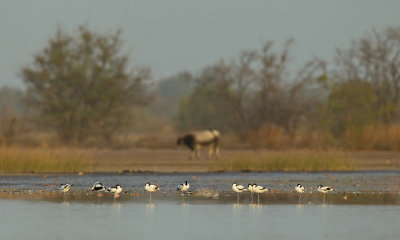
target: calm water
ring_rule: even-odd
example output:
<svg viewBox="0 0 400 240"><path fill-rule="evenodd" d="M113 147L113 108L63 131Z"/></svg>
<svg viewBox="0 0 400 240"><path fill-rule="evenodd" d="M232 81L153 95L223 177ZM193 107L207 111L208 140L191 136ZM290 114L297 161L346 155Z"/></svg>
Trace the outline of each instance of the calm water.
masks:
<svg viewBox="0 0 400 240"><path fill-rule="evenodd" d="M231 239L364 239L399 239L400 205L372 205L367 206L359 205L257 205L215 204L179 204L167 201L157 201L152 205L144 203L118 203L100 204L96 203L84 204L72 202L66 202L54 203L42 201L0 200L0 214L1 239L108 239Z"/></svg>

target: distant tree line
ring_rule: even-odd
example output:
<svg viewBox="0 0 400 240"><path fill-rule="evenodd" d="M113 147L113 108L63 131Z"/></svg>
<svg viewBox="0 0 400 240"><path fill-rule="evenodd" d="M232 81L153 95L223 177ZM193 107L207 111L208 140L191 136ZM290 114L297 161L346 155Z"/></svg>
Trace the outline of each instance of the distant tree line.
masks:
<svg viewBox="0 0 400 240"><path fill-rule="evenodd" d="M306 63L297 73L291 74L288 68L289 52L293 40L289 39L286 43L281 53L273 52L273 42L266 42L260 50L248 51L243 52L238 58L229 63L220 62L207 68L195 79L197 84L192 93L187 99L182 100L177 118L177 128L203 128L210 126L226 131L234 131L243 139L250 131L255 131L266 124L278 125L285 129L289 135L293 135L303 119L310 117L311 111L318 98L319 91L314 91L316 79L324 76L325 72L324 62L316 59Z"/></svg>
<svg viewBox="0 0 400 240"><path fill-rule="evenodd" d="M0 131L2 143L12 144L16 133L25 131L34 125L39 129L55 132L63 144L80 144L90 141L97 143L111 143L115 137L133 129L138 125L134 118L154 124L160 123L160 119L165 119L164 124L172 125L179 132L196 129L217 128L223 133L232 133L243 141L263 129L279 128L290 138L296 138L299 130L327 132L334 138L341 138L350 131L358 131L371 126L390 126L399 121L400 103L400 28L388 28L380 32L373 30L351 43L348 47L338 48L332 63L318 58L311 59L296 70L291 65L291 50L295 40L289 39L281 46L271 41L264 42L259 49L243 51L236 59L222 60L205 68L198 74L183 72L161 80L154 86L150 68L132 66L129 56L123 49L121 30L106 34L96 33L85 26L81 26L72 34L60 29L49 40L45 48L34 55L32 63L22 68L21 75L27 91L4 88L0 90ZM161 130L159 126L148 129ZM154 121L149 120L153 115Z"/></svg>
<svg viewBox="0 0 400 240"><path fill-rule="evenodd" d="M351 47L337 49L334 63L331 67L324 61L320 59L313 59L306 63L296 72L289 68L290 50L293 40L288 40L281 51L273 51L273 42L267 42L257 50L245 51L238 57L227 63L222 61L208 67L200 74L195 79L196 84L191 95L181 101L175 122L177 129L205 128L211 126L226 131L233 132L242 138L246 138L250 132L255 132L265 126L278 126L285 130L290 136L294 136L299 126L306 126L313 129L328 130L335 136L342 136L348 129L360 128L373 124L391 124L398 120L399 115L400 85L400 28L388 28L382 32L372 31L361 38L352 42Z"/></svg>

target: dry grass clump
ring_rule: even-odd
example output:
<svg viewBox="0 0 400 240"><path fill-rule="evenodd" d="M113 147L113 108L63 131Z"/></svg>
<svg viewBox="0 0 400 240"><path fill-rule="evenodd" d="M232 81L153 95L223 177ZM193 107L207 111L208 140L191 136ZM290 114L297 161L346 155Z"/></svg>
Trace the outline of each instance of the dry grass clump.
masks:
<svg viewBox="0 0 400 240"><path fill-rule="evenodd" d="M225 158L214 162L210 167L210 171L349 171L354 170L354 160L350 158L351 157L344 152L338 151L294 150L283 152L271 152L260 154L249 154L236 156L229 159Z"/></svg>
<svg viewBox="0 0 400 240"><path fill-rule="evenodd" d="M86 158L83 151L69 148L54 149L42 148L9 147L0 147L0 172L3 173L73 173L83 171L90 171L92 168L92 162Z"/></svg>
<svg viewBox="0 0 400 240"><path fill-rule="evenodd" d="M351 130L347 131L344 137L344 143L348 149L357 150L385 150L400 151L400 125L391 125L389 126L379 125L376 126L369 126L364 128L360 130Z"/></svg>

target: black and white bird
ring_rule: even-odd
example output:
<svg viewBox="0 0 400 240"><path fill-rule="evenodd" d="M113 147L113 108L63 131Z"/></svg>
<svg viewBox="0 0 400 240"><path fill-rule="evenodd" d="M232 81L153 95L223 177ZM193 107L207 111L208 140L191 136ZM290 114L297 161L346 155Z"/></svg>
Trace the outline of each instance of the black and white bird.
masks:
<svg viewBox="0 0 400 240"><path fill-rule="evenodd" d="M297 184L295 187L296 192L300 193L299 200L299 204L300 202L302 193L304 193L305 189L305 187L300 184Z"/></svg>
<svg viewBox="0 0 400 240"><path fill-rule="evenodd" d="M183 193L187 191L189 189L190 185L186 180L185 182L180 184L177 189L177 191L179 191Z"/></svg>
<svg viewBox="0 0 400 240"><path fill-rule="evenodd" d="M262 186L258 186L257 184L253 184L252 188L254 192L258 194L258 204L259 202L259 194L264 193L269 191L270 189L267 188Z"/></svg>
<svg viewBox="0 0 400 240"><path fill-rule="evenodd" d="M325 201L325 194L334 190L334 188L330 186L326 186L318 185L317 190L322 193L324 194L323 201L324 203Z"/></svg>
<svg viewBox="0 0 400 240"><path fill-rule="evenodd" d="M248 190L242 185L238 185L235 181L232 186L233 191L237 193L237 201L239 204L239 193L243 193L241 192L246 191Z"/></svg>
<svg viewBox="0 0 400 240"><path fill-rule="evenodd" d="M66 193L70 191L71 187L71 185L69 184L63 184L60 186L60 190L62 193Z"/></svg>
<svg viewBox="0 0 400 240"><path fill-rule="evenodd" d="M235 181L232 186L232 189L237 193L242 193L243 191L247 191L247 189L242 185L238 185Z"/></svg>
<svg viewBox="0 0 400 240"><path fill-rule="evenodd" d="M304 193L305 189L305 187L300 184L297 184L295 188L296 192L300 193Z"/></svg>
<svg viewBox="0 0 400 240"><path fill-rule="evenodd" d="M94 183L93 187L92 185L91 191L105 191L106 189L102 183L101 182L97 182L95 183Z"/></svg>
<svg viewBox="0 0 400 240"><path fill-rule="evenodd" d="M117 185L109 187L107 190L109 192L116 194L118 194L122 192L122 188L118 183Z"/></svg>
<svg viewBox="0 0 400 240"><path fill-rule="evenodd" d="M318 188L317 189L319 192L326 193L334 190L334 188L330 186L326 186L318 185Z"/></svg>
<svg viewBox="0 0 400 240"><path fill-rule="evenodd" d="M148 182L146 182L144 189L148 192L150 193L150 203L151 201L151 193L157 191L158 191L161 189L155 185L151 184Z"/></svg>
<svg viewBox="0 0 400 240"><path fill-rule="evenodd" d="M253 186L257 184L250 184L249 182L248 186L247 190L248 188L248 190L251 194L251 202L253 202L253 192L254 194Z"/></svg>

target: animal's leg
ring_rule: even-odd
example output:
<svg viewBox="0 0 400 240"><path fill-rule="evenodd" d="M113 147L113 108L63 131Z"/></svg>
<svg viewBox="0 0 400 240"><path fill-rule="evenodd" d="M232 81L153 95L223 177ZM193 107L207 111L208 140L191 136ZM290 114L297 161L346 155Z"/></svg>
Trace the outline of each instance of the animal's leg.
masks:
<svg viewBox="0 0 400 240"><path fill-rule="evenodd" d="M219 158L220 152L219 146L215 146L214 151L214 155L215 153L216 158Z"/></svg>
<svg viewBox="0 0 400 240"><path fill-rule="evenodd" d="M213 152L214 154L214 150L213 146L210 146L209 148L208 155L208 159L212 158Z"/></svg>
<svg viewBox="0 0 400 240"><path fill-rule="evenodd" d="M199 158L200 146L198 145L196 145L194 149L196 159L198 160Z"/></svg>
<svg viewBox="0 0 400 240"><path fill-rule="evenodd" d="M195 150L192 150L190 155L189 156L189 160L192 160L195 156Z"/></svg>

